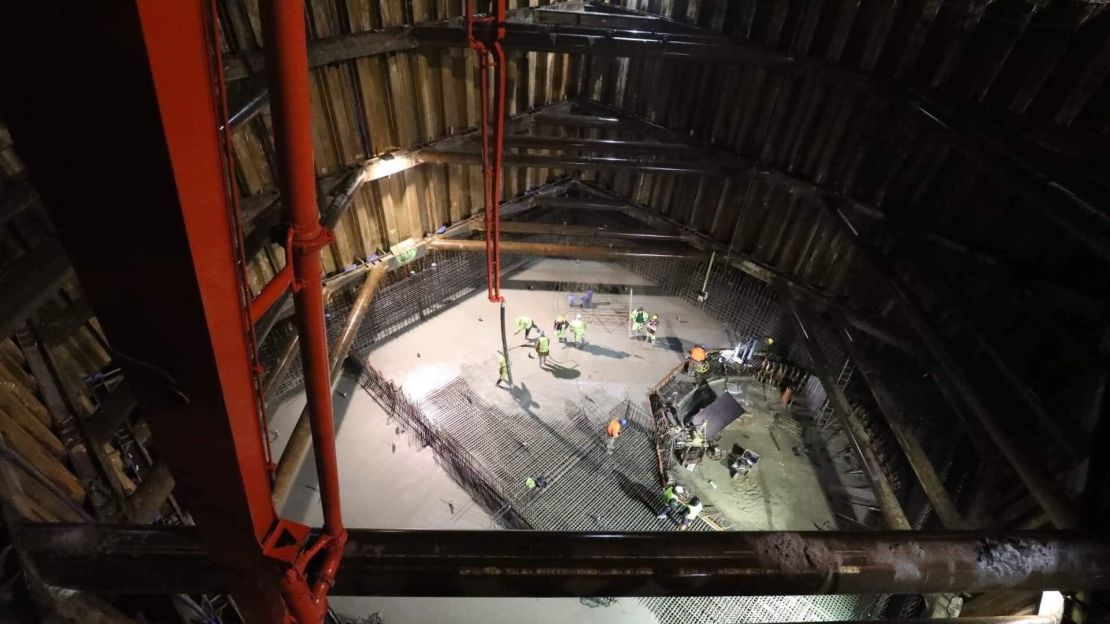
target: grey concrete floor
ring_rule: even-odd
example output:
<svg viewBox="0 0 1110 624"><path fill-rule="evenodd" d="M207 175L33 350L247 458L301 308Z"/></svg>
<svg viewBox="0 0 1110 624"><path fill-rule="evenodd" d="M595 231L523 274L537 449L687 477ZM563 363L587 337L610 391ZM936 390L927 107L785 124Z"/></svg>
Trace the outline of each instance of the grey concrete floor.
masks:
<svg viewBox="0 0 1110 624"><path fill-rule="evenodd" d="M725 327L693 306L672 298L635 295L635 288L644 282L616 265L547 260L528 268L528 280L577 281L630 285L632 304L661 315L661 339L655 347L628 335L629 294L597 296L591 310L568 310L565 294L551 291L505 291L514 390L497 389L497 354L500 347L499 307L479 294L372 349L368 359L416 400L460 376L476 389L489 389L484 398L509 410L528 409L543 419L564 419L566 401L632 400L647 410L647 391L683 360L685 352L695 343L713 347L729 345ZM431 451L417 446L351 378L344 378L335 396L341 486L344 522L352 528L496 529L494 522L436 463ZM727 468L706 466L698 473L684 476L710 503L728 507L738 529L806 529L823 518L805 475L805 457L794 457L787 446L779 454L770 449L770 412L756 413L756 420L725 433L758 450L764 457L754 474L741 484L728 481ZM506 600L357 598L336 597L334 604L341 614L360 618L379 611L385 622L457 622L562 621L651 622L655 617L637 600L625 599L610 607L589 608L576 600ZM281 510L289 518L316 525L322 521L314 467L310 458L302 469L295 488ZM529 315L552 337L554 370L541 370L524 335L512 336L514 318ZM277 408L271 420L274 455L279 455L304 404L303 393L294 393ZM586 346L569 346L555 342L551 326L557 314L572 315L581 312L589 327ZM715 491L708 486L709 479L719 484Z"/></svg>
<svg viewBox="0 0 1110 624"><path fill-rule="evenodd" d="M712 506L714 515L723 515L732 530L828 530L836 527L835 521L801 435L801 425L782 404L777 392L752 379L743 379L729 384L738 386L734 395L751 416L736 420L721 431L719 444L726 453L736 444L760 454L760 460L749 474L731 478L726 459L718 461L707 460L697 465L693 472L679 471L679 482L692 488L707 506Z"/></svg>

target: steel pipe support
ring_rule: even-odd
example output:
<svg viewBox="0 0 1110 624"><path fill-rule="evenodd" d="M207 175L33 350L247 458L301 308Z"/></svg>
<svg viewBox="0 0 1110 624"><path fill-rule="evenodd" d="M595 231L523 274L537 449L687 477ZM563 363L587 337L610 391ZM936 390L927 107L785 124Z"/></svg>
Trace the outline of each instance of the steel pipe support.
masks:
<svg viewBox="0 0 1110 624"><path fill-rule="evenodd" d="M709 258L704 254L696 252L677 252L664 250L654 251L633 248L631 249L509 241L502 241L500 246L503 253L513 253L541 257L569 257L603 259L638 258L650 258L673 259L694 262L704 262ZM485 252L485 242L480 240L441 239L429 243L429 249L444 251Z"/></svg>
<svg viewBox="0 0 1110 624"><path fill-rule="evenodd" d="M391 531L351 530L333 595L441 596L549 596L788 595L1069 590L1110 590L1110 541L1105 534L1064 532L767 532L637 533L626 534L516 531ZM226 581L207 556L193 527L122 527L107 525L33 525L20 528L20 541L46 581L62 587L106 592L151 593L219 591Z"/></svg>

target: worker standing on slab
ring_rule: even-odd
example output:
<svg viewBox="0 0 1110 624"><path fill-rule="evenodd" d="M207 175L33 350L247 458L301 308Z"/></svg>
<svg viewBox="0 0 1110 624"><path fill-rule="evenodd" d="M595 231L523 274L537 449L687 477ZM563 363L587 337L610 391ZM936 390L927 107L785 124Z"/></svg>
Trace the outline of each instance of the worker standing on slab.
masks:
<svg viewBox="0 0 1110 624"><path fill-rule="evenodd" d="M515 320L516 331L514 332L514 336L518 334L522 331L524 331L526 340L528 340L532 329L540 331L538 327L530 317L520 316Z"/></svg>
<svg viewBox="0 0 1110 624"><path fill-rule="evenodd" d="M543 369L547 367L547 361L550 351L550 338L546 336L545 332L541 330L536 345L536 351L538 356L540 368Z"/></svg>
<svg viewBox="0 0 1110 624"><path fill-rule="evenodd" d="M619 419L612 419L608 424L606 430L606 446L607 454L612 454L614 450L616 440L620 435L623 427L627 424L627 420L623 418Z"/></svg>
<svg viewBox="0 0 1110 624"><path fill-rule="evenodd" d="M702 510L703 509L703 505L699 498L695 496L689 502L686 507L686 512L681 521L681 529L686 530L696 519Z"/></svg>
<svg viewBox="0 0 1110 624"><path fill-rule="evenodd" d="M577 314L574 321L570 322L570 329L573 335L573 339L576 345L585 344L587 326L585 321L582 319L581 314Z"/></svg>
<svg viewBox="0 0 1110 624"><path fill-rule="evenodd" d="M498 353L499 377L496 383L497 387L501 387L503 383L509 386L508 375L508 366L504 354Z"/></svg>
<svg viewBox="0 0 1110 624"><path fill-rule="evenodd" d="M657 314L652 314L646 324L647 334L647 341L654 346L657 338L657 333L660 322Z"/></svg>
<svg viewBox="0 0 1110 624"><path fill-rule="evenodd" d="M558 342L565 342L565 333L569 326L569 322L561 315L559 315L554 323L555 335Z"/></svg>
<svg viewBox="0 0 1110 624"><path fill-rule="evenodd" d="M630 314L631 332L632 337L642 334L646 323L649 317L642 306L637 308Z"/></svg>

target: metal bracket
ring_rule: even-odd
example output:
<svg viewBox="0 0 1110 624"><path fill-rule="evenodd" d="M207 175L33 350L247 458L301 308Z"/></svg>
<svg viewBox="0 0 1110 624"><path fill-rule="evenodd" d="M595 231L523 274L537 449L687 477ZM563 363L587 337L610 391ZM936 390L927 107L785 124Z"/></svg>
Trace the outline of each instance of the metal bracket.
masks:
<svg viewBox="0 0 1110 624"><path fill-rule="evenodd" d="M263 540L263 555L284 562L293 563L298 557L307 541L310 529L308 526L279 517L277 521Z"/></svg>

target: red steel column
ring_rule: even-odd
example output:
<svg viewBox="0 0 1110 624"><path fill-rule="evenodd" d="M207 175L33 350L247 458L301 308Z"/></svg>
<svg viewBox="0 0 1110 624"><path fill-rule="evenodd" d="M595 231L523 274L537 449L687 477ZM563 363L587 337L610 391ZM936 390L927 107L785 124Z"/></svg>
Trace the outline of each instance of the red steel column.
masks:
<svg viewBox="0 0 1110 624"><path fill-rule="evenodd" d="M300 570L294 569L290 573L304 578L303 564L320 550L327 553L310 599L320 614L326 606L326 590L332 583L346 537L342 524L324 309L320 252L331 240L330 232L320 225L315 183L305 19L303 0L271 0L264 4L264 30L267 70L282 193L290 212L294 252L294 298L317 471L324 514L324 536L306 554ZM294 603L305 599L303 591L289 597ZM289 587L304 588L290 578Z"/></svg>

